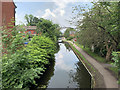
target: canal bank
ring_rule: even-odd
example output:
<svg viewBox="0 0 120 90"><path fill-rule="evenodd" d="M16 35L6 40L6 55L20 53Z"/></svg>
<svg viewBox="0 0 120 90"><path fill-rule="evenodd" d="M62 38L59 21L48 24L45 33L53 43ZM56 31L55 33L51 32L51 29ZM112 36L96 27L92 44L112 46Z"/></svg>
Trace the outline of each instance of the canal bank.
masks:
<svg viewBox="0 0 120 90"><path fill-rule="evenodd" d="M95 83L93 84L93 88L118 88L118 86L117 81L115 77L111 75L111 73L106 70L105 69L103 66L90 56L86 53L80 48L78 46L71 42L69 42L73 48L76 53L78 51L81 55L82 53L83 58L84 56L87 61L88 62L90 63L86 63L83 59L83 61L89 70L92 74L94 78ZM96 70L92 70L91 68L92 67Z"/></svg>

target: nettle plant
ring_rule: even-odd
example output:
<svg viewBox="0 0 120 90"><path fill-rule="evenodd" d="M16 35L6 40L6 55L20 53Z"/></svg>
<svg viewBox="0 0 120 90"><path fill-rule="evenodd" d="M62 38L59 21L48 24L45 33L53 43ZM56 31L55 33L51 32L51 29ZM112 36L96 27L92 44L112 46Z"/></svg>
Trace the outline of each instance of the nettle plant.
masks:
<svg viewBox="0 0 120 90"><path fill-rule="evenodd" d="M29 42L27 46L24 45L24 41L25 43L27 39L28 41L28 36L23 33L22 32L24 32L24 29L22 28L15 27L11 30L6 30L8 29L3 30L2 35L3 46L4 46L3 50L5 50L2 59L2 82L3 88L30 88L32 84L33 85L37 85L35 79L40 77L42 75L46 68L46 65L50 64L50 61L53 60L54 60L54 55L56 50L55 49L55 44L50 38L43 36L34 36L30 42ZM17 33L20 31L21 33Z"/></svg>
<svg viewBox="0 0 120 90"><path fill-rule="evenodd" d="M2 33L1 31L2 37L2 43L3 47L2 54L3 52L2 56L3 54L2 59L2 80L3 88L8 88L12 87L12 84L13 86L15 82L17 85L17 82L15 81L15 77L17 77L16 73L22 69L23 68L19 68L15 66L19 64L15 64L18 62L21 63L23 59L22 58L24 57L19 56L26 53L22 50L24 47L24 43L27 39L27 35L26 35L23 33L22 32L26 31L21 27L23 26L19 26L19 30L17 25L16 27L15 25L15 27L10 29L6 28L2 28ZM20 31L22 33L17 33ZM24 38L22 37L25 36ZM16 80L17 79L19 78L16 78ZM14 87L16 87L15 85Z"/></svg>
<svg viewBox="0 0 120 90"><path fill-rule="evenodd" d="M22 32L25 32L25 29L21 27L24 27L22 26L16 26L13 28L9 28L11 29L6 28L4 29L3 27L2 32L2 39L3 49L3 53L10 53L8 54L13 53L17 50L22 49L23 45L24 47L24 43L27 39L28 41L28 35L27 34L25 35L26 34ZM23 37L24 35L24 39Z"/></svg>

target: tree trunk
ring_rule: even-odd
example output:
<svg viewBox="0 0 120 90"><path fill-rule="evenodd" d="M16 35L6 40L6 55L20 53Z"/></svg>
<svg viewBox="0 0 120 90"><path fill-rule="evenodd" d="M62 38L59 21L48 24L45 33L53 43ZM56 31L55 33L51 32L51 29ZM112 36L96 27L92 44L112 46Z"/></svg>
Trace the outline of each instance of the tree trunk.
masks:
<svg viewBox="0 0 120 90"><path fill-rule="evenodd" d="M94 44L92 44L91 49L93 53L94 51Z"/></svg>
<svg viewBox="0 0 120 90"><path fill-rule="evenodd" d="M113 50L112 46L112 44L109 48L107 42L106 44L107 54L106 55L106 59L108 62L111 58L111 54Z"/></svg>
<svg viewBox="0 0 120 90"><path fill-rule="evenodd" d="M107 49L106 59L108 62L111 58L112 49L110 47L109 49Z"/></svg>

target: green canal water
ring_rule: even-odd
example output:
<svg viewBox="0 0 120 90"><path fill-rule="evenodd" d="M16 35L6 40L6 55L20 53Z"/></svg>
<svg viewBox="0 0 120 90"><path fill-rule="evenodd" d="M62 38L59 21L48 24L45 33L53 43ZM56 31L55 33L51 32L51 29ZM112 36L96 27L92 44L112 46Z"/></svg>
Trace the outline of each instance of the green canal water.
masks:
<svg viewBox="0 0 120 90"><path fill-rule="evenodd" d="M44 74L39 81L38 80L39 86L36 88L38 89L42 87L45 88L90 88L91 86L91 78L89 74L83 65L74 53L70 47L69 44L65 43L59 43L60 48L59 52L55 54L55 61L51 63L51 64Z"/></svg>

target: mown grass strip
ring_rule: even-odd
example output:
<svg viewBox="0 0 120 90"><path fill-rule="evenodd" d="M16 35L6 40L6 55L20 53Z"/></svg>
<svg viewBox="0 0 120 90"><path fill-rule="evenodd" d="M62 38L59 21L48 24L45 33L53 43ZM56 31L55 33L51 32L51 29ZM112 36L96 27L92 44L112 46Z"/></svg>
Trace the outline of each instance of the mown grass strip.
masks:
<svg viewBox="0 0 120 90"><path fill-rule="evenodd" d="M85 49L82 44L81 46L78 42L75 42L76 45L81 48L85 51L91 56L97 60L98 61L104 63L106 62L106 59L103 57L102 57L95 53L90 50L91 49L86 47Z"/></svg>

